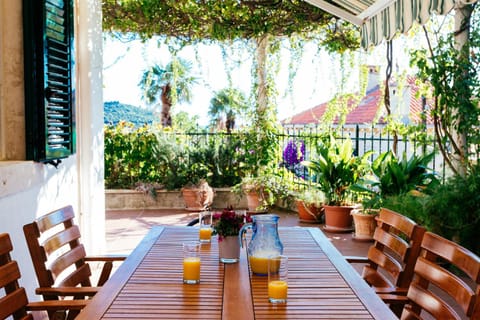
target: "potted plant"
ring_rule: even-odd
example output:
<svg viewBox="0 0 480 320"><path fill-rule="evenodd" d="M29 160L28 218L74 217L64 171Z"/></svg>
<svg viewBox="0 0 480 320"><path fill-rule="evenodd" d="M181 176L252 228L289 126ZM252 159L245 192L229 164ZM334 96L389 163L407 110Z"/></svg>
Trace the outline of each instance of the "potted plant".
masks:
<svg viewBox="0 0 480 320"><path fill-rule="evenodd" d="M297 208L300 222L311 223L320 223L323 217L324 213L324 208L325 196L320 190L312 188L308 188L301 192L297 192L295 201Z"/></svg>
<svg viewBox="0 0 480 320"><path fill-rule="evenodd" d="M347 232L352 230L352 220L351 211L354 207L355 198L355 193L350 188L351 185L355 184L368 168L368 163L367 159L372 153L368 152L361 157L355 157L351 140L348 139L342 142L337 141L332 135L328 140L321 142L317 145L316 158L309 161L303 161L302 164L306 166L311 174L311 178L325 195L325 230L333 232Z"/></svg>
<svg viewBox="0 0 480 320"><path fill-rule="evenodd" d="M353 237L354 240L361 241L373 241L373 236L377 225L376 221L376 217L380 210L380 198L375 196L371 198L364 198L362 202L362 206L358 208L352 209L351 214L353 219L355 230Z"/></svg>
<svg viewBox="0 0 480 320"><path fill-rule="evenodd" d="M402 195L416 189L422 189L439 184L435 174L427 169L428 163L432 160L434 153L419 155L413 155L409 158L404 154L402 158L398 159L392 151L388 151L379 155L372 163L370 167L370 173L360 178L359 181L350 187L352 191L357 192L362 200L362 208L357 209L352 213L355 226L355 239L360 240L368 240L373 239L373 234L376 224L374 218L387 197Z"/></svg>
<svg viewBox="0 0 480 320"><path fill-rule="evenodd" d="M214 196L214 192L212 188L208 184L206 180L201 179L195 184L189 184L185 186L181 189L182 195L185 202L186 210L193 211L201 211L205 210L210 207L213 201Z"/></svg>
<svg viewBox="0 0 480 320"><path fill-rule="evenodd" d="M243 211L242 214L236 211L231 207L225 209L221 212L217 212L213 214L213 228L212 235L218 235L219 257L221 262L226 263L235 263L239 261L240 251L240 244L238 240L238 235L241 229L246 222L251 222L251 217Z"/></svg>
<svg viewBox="0 0 480 320"><path fill-rule="evenodd" d="M265 170L265 173L254 176L247 176L242 178L241 182L232 187L232 192L236 193L238 197L244 195L247 197L248 209L251 212L260 213L265 212L279 200L288 200L290 193L287 186L284 182L281 172L275 173Z"/></svg>

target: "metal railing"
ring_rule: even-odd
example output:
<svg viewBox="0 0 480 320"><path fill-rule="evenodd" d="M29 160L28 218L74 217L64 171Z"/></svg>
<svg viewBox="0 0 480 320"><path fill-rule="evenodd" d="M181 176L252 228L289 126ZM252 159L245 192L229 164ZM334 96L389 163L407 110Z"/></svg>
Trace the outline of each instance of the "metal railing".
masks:
<svg viewBox="0 0 480 320"><path fill-rule="evenodd" d="M411 135L400 135L395 138L390 133L385 133L384 127L377 126L345 125L334 132L337 139L351 139L354 147L355 155L360 156L370 151L374 151L371 157L372 160L381 153L395 149L395 153L400 157L429 153L433 151L436 155L428 167L438 173L440 177L445 177L446 173L446 169L445 162L436 145L433 135L433 131L429 129L417 136ZM316 145L323 139L327 137L328 133L318 127L310 127L301 126L285 128L277 133L279 150L277 150L277 163L280 165L285 165L285 160L284 151L289 142L304 143L304 154L301 159L308 159L315 154ZM187 133L174 133L184 137L190 145L200 146L210 144L213 140L216 145L222 145L222 143L231 137L237 137L239 133L235 132L229 134L225 132L191 132ZM238 147L242 147L241 143Z"/></svg>

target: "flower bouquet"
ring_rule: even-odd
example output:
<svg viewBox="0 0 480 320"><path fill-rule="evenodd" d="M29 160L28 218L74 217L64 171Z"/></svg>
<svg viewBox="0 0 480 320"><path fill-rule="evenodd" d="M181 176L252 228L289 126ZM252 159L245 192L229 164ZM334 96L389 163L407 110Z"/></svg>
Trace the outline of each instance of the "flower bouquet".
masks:
<svg viewBox="0 0 480 320"><path fill-rule="evenodd" d="M240 214L230 207L220 212L213 214L213 235L218 235L219 258L220 262L227 263L235 263L239 261L240 253L240 244L238 237L240 230L244 224L251 221L250 215L243 213Z"/></svg>
<svg viewBox="0 0 480 320"><path fill-rule="evenodd" d="M219 212L213 214L213 230L212 235L217 235L220 242L226 237L231 236L238 236L240 230L245 223L250 223L252 220L250 215L245 213L238 214L232 207L228 207Z"/></svg>

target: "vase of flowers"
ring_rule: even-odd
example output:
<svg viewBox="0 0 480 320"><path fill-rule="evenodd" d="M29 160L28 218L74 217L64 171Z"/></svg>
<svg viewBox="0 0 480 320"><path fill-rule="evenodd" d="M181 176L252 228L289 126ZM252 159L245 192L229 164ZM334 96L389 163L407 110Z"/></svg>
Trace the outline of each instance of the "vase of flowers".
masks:
<svg viewBox="0 0 480 320"><path fill-rule="evenodd" d="M214 213L213 217L214 221L212 235L218 235L219 257L221 263L235 263L239 261L240 253L240 245L238 239L239 231L246 222L251 222L250 216L246 214L245 210L239 211L235 211L231 207L225 209L220 213Z"/></svg>

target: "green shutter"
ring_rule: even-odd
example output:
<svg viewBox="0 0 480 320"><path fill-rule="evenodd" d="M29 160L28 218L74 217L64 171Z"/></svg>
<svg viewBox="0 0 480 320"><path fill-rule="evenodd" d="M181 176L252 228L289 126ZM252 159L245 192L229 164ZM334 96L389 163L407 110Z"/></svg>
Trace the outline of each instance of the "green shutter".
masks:
<svg viewBox="0 0 480 320"><path fill-rule="evenodd" d="M74 73L73 0L23 0L24 38L25 92L26 144L27 159L42 162L57 164L59 159L67 157L75 152L75 118Z"/></svg>

